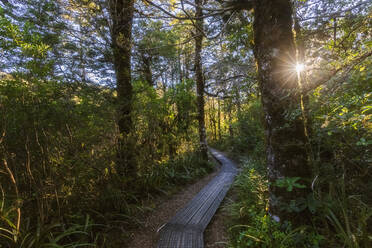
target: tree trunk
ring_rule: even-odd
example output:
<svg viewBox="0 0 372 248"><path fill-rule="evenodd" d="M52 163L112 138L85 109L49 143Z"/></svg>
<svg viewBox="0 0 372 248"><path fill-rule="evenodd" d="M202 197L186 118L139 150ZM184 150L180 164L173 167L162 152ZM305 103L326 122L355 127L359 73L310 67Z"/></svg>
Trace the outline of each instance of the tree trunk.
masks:
<svg viewBox="0 0 372 248"><path fill-rule="evenodd" d="M241 106L241 102L240 101L241 97L240 94L239 89L236 89L236 101L237 115L237 119L240 120L242 116Z"/></svg>
<svg viewBox="0 0 372 248"><path fill-rule="evenodd" d="M152 59L151 55L143 54L142 55L142 70L144 77L145 81L149 84L148 85L152 87L156 85L155 84L153 80L152 70L151 67L152 63Z"/></svg>
<svg viewBox="0 0 372 248"><path fill-rule="evenodd" d="M178 80L182 83L184 78L183 75L182 63L181 54L182 48L181 46L179 50L178 48L178 65L179 79L181 80Z"/></svg>
<svg viewBox="0 0 372 248"><path fill-rule="evenodd" d="M207 153L206 132L205 127L204 104L205 106L204 99L204 82L202 68L201 56L203 36L203 19L201 18L203 14L202 9L202 0L195 0L195 8L196 12L195 16L197 19L195 22L196 27L195 28L195 67L197 90L197 105L198 111L199 133L200 151L202 159L206 161L208 158Z"/></svg>
<svg viewBox="0 0 372 248"><path fill-rule="evenodd" d="M109 0L109 8L112 21L112 28L111 32L113 53L114 68L116 73L117 87L118 115L118 124L120 135L118 142L118 158L117 171L120 176L128 176L128 178L134 178L136 174L136 167L133 158L133 145L131 145L130 136L133 126L131 115L132 107L132 95L131 72L131 49L132 27L134 7L134 0Z"/></svg>
<svg viewBox="0 0 372 248"><path fill-rule="evenodd" d="M222 137L221 132L221 112L220 101L217 97L218 111L218 138L220 142Z"/></svg>
<svg viewBox="0 0 372 248"><path fill-rule="evenodd" d="M293 92L299 89L295 67L296 63L296 52L292 30L292 8L290 0L262 0L255 1L254 12L255 17L254 26L254 51L257 62L261 96L265 119L264 117L266 144L266 151L268 174L270 184L269 191L270 195L269 204L269 211L272 217L278 221L288 220L296 225L307 221L305 212L297 213L289 211L291 201L306 197L310 191L308 180L312 174L307 160L306 143L306 137L304 131L304 126L301 113L300 96ZM286 187L280 187L276 184L279 179L301 177L297 182L306 186L305 190L295 187L290 193Z"/></svg>
<svg viewBox="0 0 372 248"><path fill-rule="evenodd" d="M234 131L232 125L232 102L230 101L227 105L228 121L228 126L230 139L233 139L234 137Z"/></svg>
<svg viewBox="0 0 372 248"><path fill-rule="evenodd" d="M215 112L214 98L212 96L210 103L211 101L210 115L211 125L212 123L211 129L213 133L213 140L216 141L217 139L217 130L215 114L216 110Z"/></svg>
<svg viewBox="0 0 372 248"><path fill-rule="evenodd" d="M301 105L302 115L304 123L304 129L306 137L306 147L309 158L310 163L313 164L313 155L311 143L312 127L311 122L309 105L310 103L310 99L308 94L303 94L303 90L306 83L306 71L302 72L298 72L298 80L301 92ZM305 59L305 43L298 17L294 14L294 30L296 35L295 40L297 52L297 61L300 63L304 63Z"/></svg>

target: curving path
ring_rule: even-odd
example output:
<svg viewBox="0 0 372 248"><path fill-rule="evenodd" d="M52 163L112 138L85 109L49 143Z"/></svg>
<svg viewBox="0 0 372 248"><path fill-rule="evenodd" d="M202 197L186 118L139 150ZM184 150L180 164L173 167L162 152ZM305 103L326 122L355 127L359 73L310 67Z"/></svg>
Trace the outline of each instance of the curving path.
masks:
<svg viewBox="0 0 372 248"><path fill-rule="evenodd" d="M210 148L211 153L222 166L218 175L209 182L184 208L178 211L174 217L160 229L159 237L158 248L204 248L203 233L222 201L231 185L237 173L237 170L233 162L214 149Z"/></svg>

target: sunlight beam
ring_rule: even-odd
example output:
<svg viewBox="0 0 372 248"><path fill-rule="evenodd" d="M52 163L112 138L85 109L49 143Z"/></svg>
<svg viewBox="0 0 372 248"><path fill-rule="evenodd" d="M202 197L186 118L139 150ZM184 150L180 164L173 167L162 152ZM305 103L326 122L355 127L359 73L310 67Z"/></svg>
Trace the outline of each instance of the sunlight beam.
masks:
<svg viewBox="0 0 372 248"><path fill-rule="evenodd" d="M297 73L299 73L303 71L305 67L304 64L298 63L296 65L296 69Z"/></svg>

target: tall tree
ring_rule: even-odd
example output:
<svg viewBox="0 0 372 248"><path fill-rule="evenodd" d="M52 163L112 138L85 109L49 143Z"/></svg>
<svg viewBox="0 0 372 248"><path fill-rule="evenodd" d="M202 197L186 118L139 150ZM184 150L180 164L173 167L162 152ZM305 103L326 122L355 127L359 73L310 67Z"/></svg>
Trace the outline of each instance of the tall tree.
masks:
<svg viewBox="0 0 372 248"><path fill-rule="evenodd" d="M198 111L199 133L200 150L202 158L205 162L208 158L207 152L206 133L205 129L204 100L204 81L202 65L201 57L203 37L203 19L202 0L195 0L195 50L195 70L197 89L197 105Z"/></svg>
<svg viewBox="0 0 372 248"><path fill-rule="evenodd" d="M129 178L134 178L136 175L136 166L133 159L133 148L130 144L130 134L133 128L131 112L132 110L132 94L133 96L131 80L131 52L132 28L134 8L134 0L108 0L112 24L111 34L112 40L113 58L117 84L118 116L118 124L120 135L118 145L118 165L117 169L120 176L126 175Z"/></svg>
<svg viewBox="0 0 372 248"><path fill-rule="evenodd" d="M304 189L298 188L289 193L285 187L279 187L278 180L300 177L301 184L307 185L306 181L312 174L307 160L306 141L303 121L300 113L300 96L292 93L299 89L295 70L296 60L296 52L292 27L292 8L290 0L280 0L276 1L266 0L254 2L254 52L257 62L262 103L265 117L264 121L266 133L266 154L269 180L270 184L270 214L276 219L281 221L288 220L295 222L303 222L302 216L282 210L294 200L308 195L308 187Z"/></svg>
<svg viewBox="0 0 372 248"><path fill-rule="evenodd" d="M254 21L253 25L254 39L253 49L257 64L258 78L261 98L264 114L264 119L266 146L266 159L270 186L269 213L276 221L284 221L289 220L296 225L308 221L303 212L301 214L296 213L292 205L305 200L309 193L309 179L311 175L307 145L307 140L301 106L301 91L296 70L296 48L292 29L293 19L292 2L288 0L246 0L244 1L220 1L224 6L238 10L254 10ZM290 191L284 186L294 185L297 181L296 187Z"/></svg>

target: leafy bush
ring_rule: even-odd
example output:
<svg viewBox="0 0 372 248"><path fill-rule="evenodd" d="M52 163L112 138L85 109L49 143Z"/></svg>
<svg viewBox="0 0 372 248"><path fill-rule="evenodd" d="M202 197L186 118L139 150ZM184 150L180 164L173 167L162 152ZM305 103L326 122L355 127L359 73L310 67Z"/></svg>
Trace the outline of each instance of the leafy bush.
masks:
<svg viewBox="0 0 372 248"><path fill-rule="evenodd" d="M137 218L139 213L149 211L144 204L156 194L174 190L175 185L189 182L211 170L210 164L203 164L194 150L193 144L196 137L191 130L194 126L192 118L185 115L181 118L189 118L189 130L184 130L185 122L174 117L169 108L177 101L187 110L180 111L191 112L184 103L188 101L191 109L193 96L187 90L191 83L186 84L162 97L152 88L148 88L143 85L136 85L136 103L133 118L136 124L136 158L138 162L138 178L136 187L129 191L115 182L116 146L117 131L115 123L115 92L109 88L93 85L41 80L26 80L13 75L5 75L0 81L0 164L6 162L9 168L0 179L0 185L5 193L4 201L12 211L1 213L5 221L0 225L5 235L14 235L14 223L18 221L16 211L19 207L21 214L19 239L25 239L25 244L33 239L39 229L45 230L45 236L36 242L45 243L69 230L66 235L73 242L79 242L76 231L80 232L80 228L70 223L76 223L75 217L79 217L79 223L84 222L80 217L89 213L96 223L103 224L93 227L94 240L98 239L101 244L112 238L106 233L115 230L122 232L114 223L129 227L139 224Z"/></svg>
<svg viewBox="0 0 372 248"><path fill-rule="evenodd" d="M265 210L268 200L267 191L262 189L267 183L265 178L264 155L254 150L250 152L250 161L244 163L243 172L238 176L235 188L238 195L238 200L231 208L231 212L234 219L231 230L231 246L236 247L360 247L370 247L372 243L371 208L372 190L370 165L371 159L371 89L371 66L371 61L366 61L361 65L357 66L349 78L343 82L337 81L318 88L311 97L309 103L311 126L311 159L314 175L312 182L312 192L307 199L295 199L299 205L285 206L286 210L295 211L300 211L307 206L312 214L312 225L293 230L289 225L280 225L272 221L266 214ZM276 186L285 188L290 192L293 187L303 187L295 182L299 178L284 178L276 182ZM231 143L239 147L233 149L242 152L247 149L245 144ZM249 120L245 125L251 125L252 130L256 130ZM229 148L231 144L224 143L225 149Z"/></svg>
<svg viewBox="0 0 372 248"><path fill-rule="evenodd" d="M145 188L145 192L152 193L171 189L173 186L178 184L183 185L192 181L196 178L198 178L212 171L214 166L210 163L205 163L201 158L197 152L190 152L177 158L158 165L150 171L143 175L143 179L139 180L143 183L143 187Z"/></svg>
<svg viewBox="0 0 372 248"><path fill-rule="evenodd" d="M219 149L226 151L231 154L235 156L241 156L245 154L251 153L258 154L264 152L264 133L261 121L262 111L261 106L260 99L256 98L250 102L241 106L242 110L238 113L236 113L237 116L231 124L231 128L234 135L232 136L225 134L221 140L212 140L211 145Z"/></svg>
<svg viewBox="0 0 372 248"><path fill-rule="evenodd" d="M372 196L371 172L370 168L371 156L371 142L372 138L371 123L372 114L371 109L371 97L372 85L370 84L372 72L371 67L371 60L367 60L363 64L356 66L348 79L342 82L336 81L325 87L320 87L313 93L311 104L313 124L313 135L312 140L313 146L314 168L316 180L313 182L316 199L323 204L321 211L314 216L321 232L328 237L333 237L328 242L347 247L369 247L372 243L372 238L370 234L372 230L371 220Z"/></svg>
<svg viewBox="0 0 372 248"><path fill-rule="evenodd" d="M268 200L268 182L265 175L265 169L259 160L247 159L243 164L242 172L238 175L233 188L238 196L238 201L229 206L232 219L232 226L230 229L231 240L230 247L242 248L245 247L278 248L307 247L321 247L323 236L318 234L307 227L292 228L289 222L280 224L275 221L267 214Z"/></svg>

